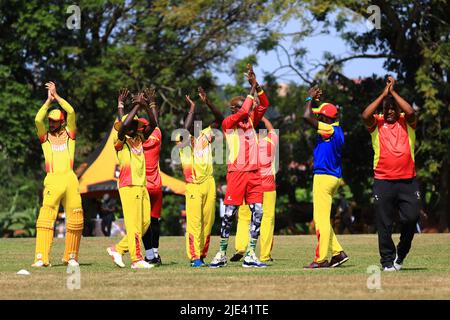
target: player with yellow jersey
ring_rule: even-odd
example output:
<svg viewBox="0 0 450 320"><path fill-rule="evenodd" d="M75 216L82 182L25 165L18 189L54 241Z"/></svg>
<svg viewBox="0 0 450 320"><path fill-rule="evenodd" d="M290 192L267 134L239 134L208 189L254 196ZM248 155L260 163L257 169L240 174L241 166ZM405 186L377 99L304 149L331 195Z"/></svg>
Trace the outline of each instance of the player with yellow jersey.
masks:
<svg viewBox="0 0 450 320"><path fill-rule="evenodd" d="M276 190L276 175L277 169L276 160L276 153L278 149L279 138L277 133L270 121L264 117L261 120L264 124L267 130L267 135L258 141L259 157L259 170L261 175L261 179L263 192L263 216L261 221L260 236L260 262L266 262L273 261L271 254L273 246L273 236L275 224ZM249 233L252 215L248 205L244 204L239 207L237 228L236 232L235 245L236 252L229 261L233 262L241 260L244 256L250 239L250 233Z"/></svg>
<svg viewBox="0 0 450 320"><path fill-rule="evenodd" d="M114 124L117 134L114 140L114 145L120 165L120 171L118 183L118 188L122 205L125 225L127 233L119 243L114 246L107 248L107 252L112 258L115 264L121 267L125 267L122 257L125 252L129 252L132 263L130 268L137 269L148 269L154 266L145 261L143 255L142 237L147 230L150 224L150 214L151 206L148 192L146 187L147 181L146 182L145 160L143 146L145 139L145 135L151 133L155 127L154 121L150 120L150 125L146 126L142 120L137 117L137 113L140 107L147 107L148 105L145 100L143 92L133 97L133 108L130 113L121 117L119 112L119 118ZM126 89L119 94L119 104L124 101L127 95ZM148 107L146 110L149 113Z"/></svg>
<svg viewBox="0 0 450 320"><path fill-rule="evenodd" d="M204 259L207 255L209 249L211 229L214 223L215 213L216 188L213 173L212 143L214 139L213 128L218 128L223 119L222 115L207 97L203 89L199 87L199 95L202 101L208 106L215 116L215 120L206 128L202 130L193 130L193 124L195 107L195 103L191 100L189 96L185 97L190 109L185 122L184 128L190 132L182 141L179 137L176 145L178 146L184 175L187 183L185 196L186 200L186 247L187 255L191 262L191 267L199 267L206 266Z"/></svg>
<svg viewBox="0 0 450 320"><path fill-rule="evenodd" d="M43 202L36 224L36 246L33 267L45 267L50 266L50 254L54 233L54 226L61 200L66 214L66 236L63 262L72 266L78 266L78 258L80 242L84 225L83 213L78 180L73 170L76 130L75 111L69 103L58 95L55 83L49 82L45 84L48 91L48 98L36 115L35 122L37 132L45 158L45 167L47 174L44 181ZM67 114L67 122L64 114L59 108L49 111L51 104L55 99ZM44 121L47 115L49 124L47 131Z"/></svg>

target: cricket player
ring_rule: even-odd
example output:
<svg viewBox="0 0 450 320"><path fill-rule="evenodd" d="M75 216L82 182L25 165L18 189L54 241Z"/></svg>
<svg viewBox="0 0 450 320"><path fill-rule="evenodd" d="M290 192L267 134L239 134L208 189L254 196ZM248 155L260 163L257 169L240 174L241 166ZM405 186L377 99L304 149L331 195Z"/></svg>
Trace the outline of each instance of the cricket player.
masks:
<svg viewBox="0 0 450 320"><path fill-rule="evenodd" d="M231 227L240 205L244 203L248 204L252 215L250 231L250 240L242 266L248 267L262 268L268 266L256 258L255 250L260 231L261 221L263 214L263 195L262 182L258 164L258 146L257 135L254 128L258 125L267 110L269 103L265 94L257 82L252 67L248 65L247 77L251 86L250 93L245 99L241 96L231 99L230 104L231 115L225 118L222 123L222 130L224 131L229 152L228 153L227 190L225 196L225 212L222 219L220 249L209 266L213 268L223 267L228 263L226 254ZM257 91L260 102L259 106L250 111Z"/></svg>
<svg viewBox="0 0 450 320"><path fill-rule="evenodd" d="M150 112L143 93L140 93L133 97L133 108L130 113L116 120L114 127L118 133L114 140L114 146L118 157L120 168L120 173L118 183L118 187L123 210L124 219L126 230L126 234L120 242L114 246L107 248L107 252L112 258L115 264L122 268L125 267L122 256L125 252L129 252L132 263L130 268L137 269L148 269L154 266L149 264L144 260L142 246L141 247L142 236L148 229L150 222L150 214L151 206L148 192L146 186L145 157L143 148L144 136L155 129L155 125L150 120L150 125L146 126L144 122L136 116L140 107L144 107L149 115ZM122 91L119 96L119 107L126 97L126 92Z"/></svg>
<svg viewBox="0 0 450 320"><path fill-rule="evenodd" d="M304 268L309 269L336 267L348 261L348 257L339 243L333 230L330 219L333 197L339 187L342 176L341 160L342 154L342 147L344 143L344 133L337 120L338 114L338 109L332 103L323 103L317 108L312 108L314 102L319 100L322 92L318 87L313 87L308 92L304 114L305 119L317 132L316 145L314 151L313 206L313 216L318 242L314 261ZM330 251L332 256L330 262L328 259Z"/></svg>
<svg viewBox="0 0 450 320"><path fill-rule="evenodd" d="M185 196L186 200L186 251L192 267L201 267L206 266L204 260L207 255L209 247L211 230L214 223L215 213L216 188L213 173L212 145L214 138L213 129L218 128L223 119L222 114L218 110L211 102L202 88L199 88L199 95L202 101L207 105L214 115L215 119L208 127L202 130L193 130L193 124L195 108L195 104L188 95L184 96L189 107L189 111L185 123L184 127L191 134L182 141L178 139L177 144L179 151L184 175L187 183Z"/></svg>
<svg viewBox="0 0 450 320"><path fill-rule="evenodd" d="M267 118L263 117L261 120L264 124L267 130L267 135L258 143L259 153L259 169L261 176L263 195L263 215L261 223L260 236L260 262L269 262L273 261L271 254L273 246L273 237L275 222L276 190L276 186L275 177L276 173L275 154L278 148L279 139L276 131L271 123ZM249 232L251 220L251 212L248 205L240 205L238 213L238 221L235 242L236 253L230 259L230 261L239 261L244 255L248 246L249 238Z"/></svg>
<svg viewBox="0 0 450 320"><path fill-rule="evenodd" d="M379 245L380 261L384 271L395 271L400 270L411 246L415 231L415 226L419 218L420 212L421 198L416 175L414 158L415 132L417 121L415 111L410 104L403 99L394 89L395 81L394 77L388 77L386 86L381 95L366 108L362 114L363 120L371 135L374 154L374 176L373 195L376 218ZM400 232L400 240L396 248L392 239L393 215L399 211L401 227ZM375 114L379 104L383 104L383 114Z"/></svg>
<svg viewBox="0 0 450 320"><path fill-rule="evenodd" d="M156 127L148 136L144 136L146 139L143 145L145 159L147 186L147 190L149 194L151 205L151 210L150 214L151 220L150 226L142 239L146 250L145 261L156 266L160 266L162 262L159 252L160 222L163 198L162 185L162 181L160 173L159 163L162 138L162 134L159 126L158 117L158 113L156 103L156 94L155 90L145 89L144 94L150 110L152 119L155 123ZM144 121L148 126L148 121Z"/></svg>
<svg viewBox="0 0 450 320"><path fill-rule="evenodd" d="M74 108L57 93L55 82L47 82L46 86L48 93L48 98L36 115L35 120L37 132L45 158L46 177L44 181L43 202L36 224L36 247L33 267L46 267L51 266L49 257L53 240L55 222L61 200L63 204L66 216L66 236L63 262L71 266L78 266L78 256L81 237L84 224L83 213L78 180L73 170L76 133L76 120ZM54 109L48 112L51 104L55 99L67 114L67 123L63 112L59 109ZM44 122L47 115L49 124L47 131Z"/></svg>

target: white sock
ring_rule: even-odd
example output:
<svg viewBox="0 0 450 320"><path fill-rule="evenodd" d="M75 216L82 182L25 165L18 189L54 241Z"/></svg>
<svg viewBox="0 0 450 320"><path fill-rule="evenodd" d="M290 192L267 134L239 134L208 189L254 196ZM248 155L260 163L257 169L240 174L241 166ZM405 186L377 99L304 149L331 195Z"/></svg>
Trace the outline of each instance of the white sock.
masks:
<svg viewBox="0 0 450 320"><path fill-rule="evenodd" d="M154 248L152 249L155 257L158 258L159 254L158 253L158 248Z"/></svg>
<svg viewBox="0 0 450 320"><path fill-rule="evenodd" d="M150 260L154 258L154 253L153 249L150 249L146 250L146 257L149 261Z"/></svg>

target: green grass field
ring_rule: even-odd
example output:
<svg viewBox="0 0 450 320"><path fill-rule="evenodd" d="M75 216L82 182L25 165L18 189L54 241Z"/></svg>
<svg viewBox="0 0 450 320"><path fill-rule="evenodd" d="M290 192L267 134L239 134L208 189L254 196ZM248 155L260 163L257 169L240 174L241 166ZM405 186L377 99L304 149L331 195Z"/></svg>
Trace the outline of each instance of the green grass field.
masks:
<svg viewBox="0 0 450 320"><path fill-rule="evenodd" d="M341 243L350 257L349 261L339 268L318 270L303 270L302 266L312 261L315 247L315 236L276 236L273 251L275 262L265 269L243 269L240 263L229 263L227 267L217 269L203 268L191 269L185 257L184 237L162 237L160 250L163 260L163 266L147 270L120 269L115 266L105 250L116 239L100 238L83 238L81 248L81 290L69 290L66 285L68 274L60 261L63 251L63 239L56 239L52 251L52 267L38 270L30 268L34 252L34 239L0 239L0 299L202 299L388 299L450 299L450 234L422 234L415 237L412 249L401 271L393 273L381 273L381 290L367 289L368 267L379 263L376 235L349 235L339 236ZM213 237L208 263L218 248L218 237ZM21 268L31 272L30 276L16 275ZM230 241L229 253L233 252L234 237ZM129 267L128 256L125 261Z"/></svg>

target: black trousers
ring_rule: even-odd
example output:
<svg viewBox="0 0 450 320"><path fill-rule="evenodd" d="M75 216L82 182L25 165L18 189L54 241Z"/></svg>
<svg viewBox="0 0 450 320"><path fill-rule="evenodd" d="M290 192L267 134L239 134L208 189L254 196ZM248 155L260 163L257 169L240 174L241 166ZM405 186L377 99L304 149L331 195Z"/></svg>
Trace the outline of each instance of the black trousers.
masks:
<svg viewBox="0 0 450 320"><path fill-rule="evenodd" d="M398 257L403 260L409 252L414 235L416 223L418 222L421 202L420 197L419 186L415 178L410 179L392 180L383 180L375 179L373 189L373 194L374 204L378 234L379 252L381 257L380 261L383 267L392 266L394 260L397 252ZM399 211L400 223L400 241L396 249L392 238L392 234L394 215Z"/></svg>

